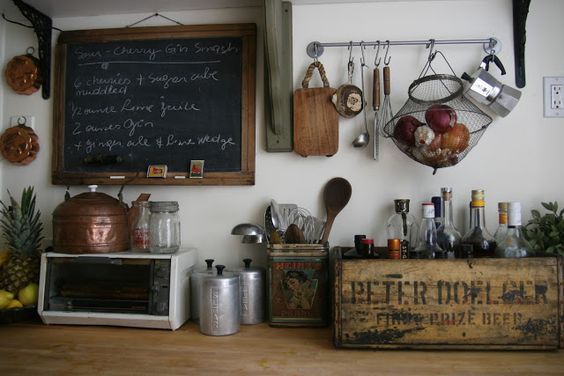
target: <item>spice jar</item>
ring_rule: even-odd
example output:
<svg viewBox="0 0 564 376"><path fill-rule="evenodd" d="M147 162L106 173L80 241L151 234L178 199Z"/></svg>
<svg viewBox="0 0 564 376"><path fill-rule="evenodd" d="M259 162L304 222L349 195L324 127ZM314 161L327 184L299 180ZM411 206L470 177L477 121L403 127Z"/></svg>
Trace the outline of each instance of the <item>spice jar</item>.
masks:
<svg viewBox="0 0 564 376"><path fill-rule="evenodd" d="M158 201L156 202L150 202L150 252L155 253L174 253L180 248L180 221L178 213L178 202L174 201Z"/></svg>

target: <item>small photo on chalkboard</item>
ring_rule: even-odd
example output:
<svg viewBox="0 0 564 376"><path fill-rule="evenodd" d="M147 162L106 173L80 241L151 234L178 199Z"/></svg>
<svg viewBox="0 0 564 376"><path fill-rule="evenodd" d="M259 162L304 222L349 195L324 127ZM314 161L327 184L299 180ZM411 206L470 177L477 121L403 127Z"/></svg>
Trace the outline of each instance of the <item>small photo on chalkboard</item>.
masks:
<svg viewBox="0 0 564 376"><path fill-rule="evenodd" d="M147 184L254 185L255 163L255 96L256 24L232 24L67 31L61 33L56 49L53 168L52 179L54 184ZM198 179L175 179L174 175L191 173L188 169L192 160L205 160L206 174ZM156 179L146 176L150 165L166 165L169 173L165 178ZM119 181L111 176L125 176Z"/></svg>

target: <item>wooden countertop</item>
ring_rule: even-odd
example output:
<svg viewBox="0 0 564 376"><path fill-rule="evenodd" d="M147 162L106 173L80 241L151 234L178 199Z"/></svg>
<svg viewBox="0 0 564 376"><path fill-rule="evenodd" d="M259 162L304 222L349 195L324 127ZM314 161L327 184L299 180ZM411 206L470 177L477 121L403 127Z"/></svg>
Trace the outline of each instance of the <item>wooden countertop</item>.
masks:
<svg viewBox="0 0 564 376"><path fill-rule="evenodd" d="M336 349L332 345L330 328L272 328L266 324L243 326L240 333L225 337L209 337L200 334L196 325L190 322L176 331L94 326L43 325L38 323L21 323L0 326L0 375L235 375L406 375L564 375L564 351L543 352L421 351L387 351Z"/></svg>

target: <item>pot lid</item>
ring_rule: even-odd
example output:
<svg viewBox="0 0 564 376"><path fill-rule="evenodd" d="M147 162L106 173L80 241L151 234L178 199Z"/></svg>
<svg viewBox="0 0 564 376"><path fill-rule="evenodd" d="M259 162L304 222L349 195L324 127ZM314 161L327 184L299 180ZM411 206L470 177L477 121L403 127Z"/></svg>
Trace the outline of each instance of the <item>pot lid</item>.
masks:
<svg viewBox="0 0 564 376"><path fill-rule="evenodd" d="M126 206L118 200L104 193L98 192L96 190L98 186L96 185L89 185L88 187L90 191L79 194L66 200L57 206L53 214L55 216L81 216L88 215L92 216L109 215L113 216L118 215L126 215Z"/></svg>

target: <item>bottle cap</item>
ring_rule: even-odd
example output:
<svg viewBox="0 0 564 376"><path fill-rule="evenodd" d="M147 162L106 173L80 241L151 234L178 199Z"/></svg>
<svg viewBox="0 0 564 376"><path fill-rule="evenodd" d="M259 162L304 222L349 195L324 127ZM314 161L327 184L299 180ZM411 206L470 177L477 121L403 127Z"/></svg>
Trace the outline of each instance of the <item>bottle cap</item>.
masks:
<svg viewBox="0 0 564 376"><path fill-rule="evenodd" d="M388 239L388 251L395 251L399 252L401 247L400 240L401 239L394 238L392 239Z"/></svg>
<svg viewBox="0 0 564 376"><path fill-rule="evenodd" d="M433 196L431 200L434 206L435 216L434 214L435 218L442 216L441 215L441 197L437 196Z"/></svg>
<svg viewBox="0 0 564 376"><path fill-rule="evenodd" d="M401 213L403 212L408 213L409 211L409 207L410 199L395 199L394 201L396 214L397 213Z"/></svg>
<svg viewBox="0 0 564 376"><path fill-rule="evenodd" d="M484 199L485 195L483 189L474 189L476 190L472 190L472 199L471 206L474 207L484 207L485 205Z"/></svg>
<svg viewBox="0 0 564 376"><path fill-rule="evenodd" d="M445 201L451 200L452 198L452 188L450 187L442 187L441 190L442 199Z"/></svg>
<svg viewBox="0 0 564 376"><path fill-rule="evenodd" d="M435 215L434 204L430 202L426 202L422 203L422 212L423 218L430 218L434 219L435 217Z"/></svg>
<svg viewBox="0 0 564 376"><path fill-rule="evenodd" d="M507 212L508 210L509 202L498 202L498 211L501 212Z"/></svg>
<svg viewBox="0 0 564 376"><path fill-rule="evenodd" d="M520 202L509 202L508 213L508 225L511 226L520 226L521 224L521 206Z"/></svg>

